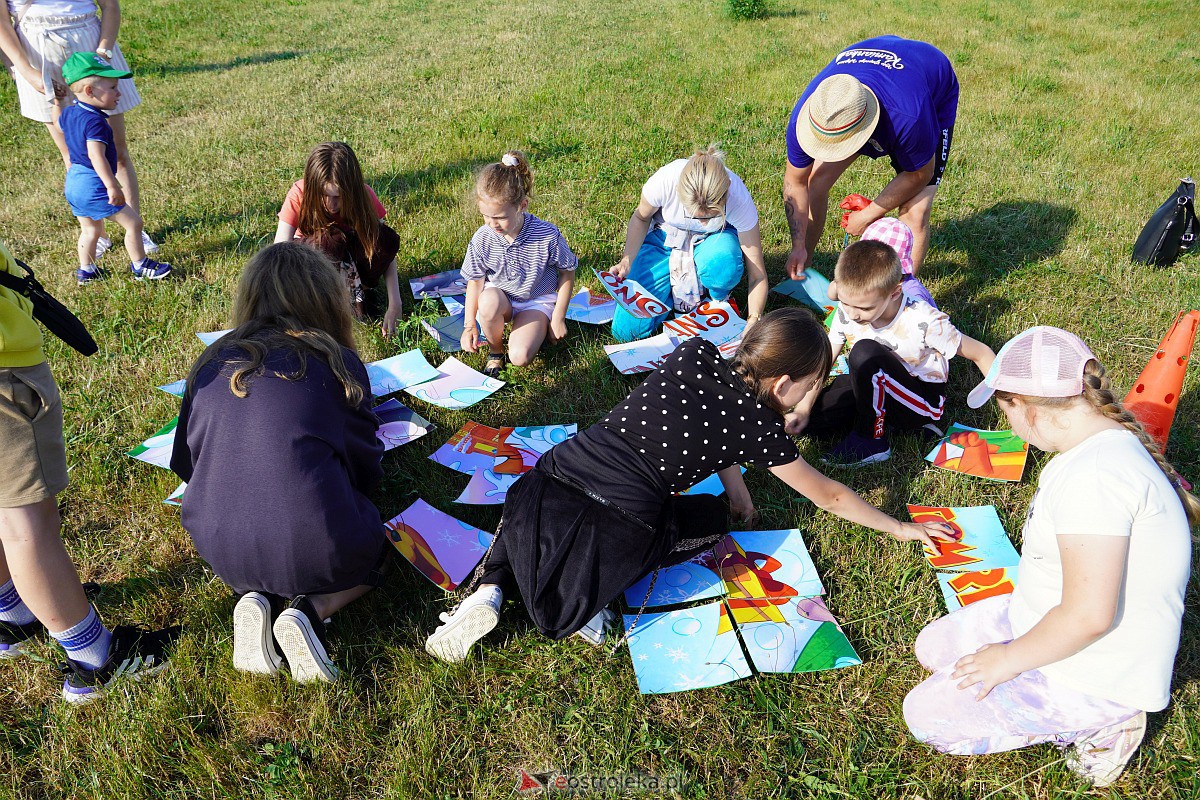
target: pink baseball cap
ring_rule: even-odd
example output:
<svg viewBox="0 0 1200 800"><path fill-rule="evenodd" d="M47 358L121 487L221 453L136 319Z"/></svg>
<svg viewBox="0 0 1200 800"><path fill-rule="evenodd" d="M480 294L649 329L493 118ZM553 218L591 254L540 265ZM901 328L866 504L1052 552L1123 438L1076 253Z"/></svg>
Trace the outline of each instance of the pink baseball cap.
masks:
<svg viewBox="0 0 1200 800"><path fill-rule="evenodd" d="M870 224L863 232L862 240L872 240L882 242L892 247L896 252L900 260L903 273L909 275L913 274L913 266L912 253L914 242L914 237L910 228L904 223L898 219L890 217L883 217Z"/></svg>
<svg viewBox="0 0 1200 800"><path fill-rule="evenodd" d="M1047 326L1037 326L1024 331L1006 343L995 358L985 378L968 394L967 403L970 408L978 408L986 403L997 390L1038 397L1070 397L1082 393L1084 368L1086 362L1096 358L1084 342L1073 334L1058 328Z"/></svg>

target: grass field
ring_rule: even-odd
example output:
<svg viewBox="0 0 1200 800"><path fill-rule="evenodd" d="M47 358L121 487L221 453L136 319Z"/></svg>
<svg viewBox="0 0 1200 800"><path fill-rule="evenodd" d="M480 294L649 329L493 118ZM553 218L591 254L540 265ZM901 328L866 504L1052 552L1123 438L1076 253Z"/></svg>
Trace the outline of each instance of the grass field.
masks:
<svg viewBox="0 0 1200 800"><path fill-rule="evenodd" d="M421 644L449 600L403 564L382 589L341 614L331 629L344 681L314 688L237 673L230 667L232 597L195 553L174 509L161 504L177 479L123 455L176 413L176 401L153 387L184 376L202 347L192 334L224 327L240 265L273 234L276 211L314 143L337 138L352 143L402 240L399 271L404 279L457 266L479 217L464 203L474 168L517 146L530 153L538 184L531 211L561 227L586 268L612 265L642 182L659 166L715 139L758 201L771 280L781 279L787 239L780 195L786 118L807 81L841 46L886 31L932 41L953 59L963 90L950 167L934 210L932 248L922 277L963 330L995 347L1032 323L1055 324L1081 333L1124 388L1132 382L1178 310L1200 302L1200 261L1194 255L1163 271L1127 263L1138 228L1184 174L1200 171L1192 114L1200 104L1192 4L1168 0L949 0L822 4L775 0L767 20L733 23L720 2L526 2L127 0L120 39L145 102L127 117L148 227L177 273L157 286L131 282L126 272L101 285L73 286L75 224L61 195L62 167L41 125L19 118L12 83L0 84L0 234L91 327L103 351L85 360L52 340L47 349L63 390L72 487L62 496L67 543L84 577L105 584L98 605L107 621L185 625L170 672L79 710L60 703L53 647L0 667L0 796L13 797L508 797L518 768L598 775L634 772L684 776L688 798L928 798L1075 797L1089 794L1049 746L974 759L938 757L909 737L900 713L902 697L923 676L910 651L919 628L944 612L934 578L917 551L818 511L764 473L747 473L765 528L802 527L829 593L828 601L865 664L838 672L747 679L722 688L658 697L639 697L627 654L609 657L576 640L554 645L531 629L519 606L510 605L482 655L454 668L428 659ZM464 420L510 424L595 421L636 384L606 363L607 330L571 324L570 338L509 379L503 392L463 414L415 406L439 426L433 434L387 456L378 505L387 519L418 496L481 527L494 528L499 510L451 505L464 480L425 459ZM1152 717L1150 732L1127 777L1105 797L1200 797L1200 629L1191 592L1171 708ZM927 469L916 442L902 439L891 462L838 476L893 515L909 503L995 506L1016 539L1044 457L1034 456L1021 485L993 484ZM1175 423L1169 454L1184 475L1200 479L1200 370L1192 369ZM365 361L419 346L435 364L442 358L415 320L439 313L432 304L414 306L405 288L407 319L393 342L364 326L357 333ZM952 377L952 419L985 428L1000 423L995 407L970 412L962 399L977 377L961 362ZM886 161L855 165L834 192L875 194L890 177ZM832 214L817 266L828 273L841 238Z"/></svg>

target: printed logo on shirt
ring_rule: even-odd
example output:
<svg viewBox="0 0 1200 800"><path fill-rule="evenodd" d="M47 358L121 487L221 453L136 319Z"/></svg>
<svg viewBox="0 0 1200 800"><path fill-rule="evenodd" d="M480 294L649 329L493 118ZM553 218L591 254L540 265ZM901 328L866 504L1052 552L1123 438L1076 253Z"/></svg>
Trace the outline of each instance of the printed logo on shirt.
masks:
<svg viewBox="0 0 1200 800"><path fill-rule="evenodd" d="M900 56L893 52L885 50L864 48L865 49L848 49L838 54L835 59L835 63L839 65L854 64L869 64L882 67L891 70L900 70L904 69Z"/></svg>

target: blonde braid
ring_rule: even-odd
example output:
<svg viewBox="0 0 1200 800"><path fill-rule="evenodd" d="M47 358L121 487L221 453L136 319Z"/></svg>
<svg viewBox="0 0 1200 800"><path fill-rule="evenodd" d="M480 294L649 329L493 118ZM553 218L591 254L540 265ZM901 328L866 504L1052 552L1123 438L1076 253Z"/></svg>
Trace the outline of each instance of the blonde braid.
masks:
<svg viewBox="0 0 1200 800"><path fill-rule="evenodd" d="M1156 441L1152 439L1134 415L1128 411L1112 392L1109 379L1103 366L1093 359L1087 362L1084 369L1084 386L1083 397L1097 411L1107 418L1116 422L1135 435L1172 484L1185 510L1189 523L1193 526L1200 524L1200 500L1183 489L1181 480L1173 467L1166 459Z"/></svg>

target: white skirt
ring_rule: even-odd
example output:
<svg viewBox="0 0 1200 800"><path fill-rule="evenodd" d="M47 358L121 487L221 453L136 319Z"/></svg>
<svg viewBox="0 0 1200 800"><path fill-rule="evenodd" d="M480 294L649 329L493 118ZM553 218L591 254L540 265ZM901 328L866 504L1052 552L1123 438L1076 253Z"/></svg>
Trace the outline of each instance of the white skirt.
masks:
<svg viewBox="0 0 1200 800"><path fill-rule="evenodd" d="M52 122L52 80L63 83L62 66L74 52L94 52L100 38L100 20L96 14L74 17L26 17L17 29L18 37L33 68L41 70L47 94L39 92L21 76L15 68L9 67L17 86L21 113L26 118L45 123ZM111 114L122 114L140 104L141 99L131 79L121 79L118 83L121 99ZM114 42L111 64L120 70L129 70L129 65Z"/></svg>

